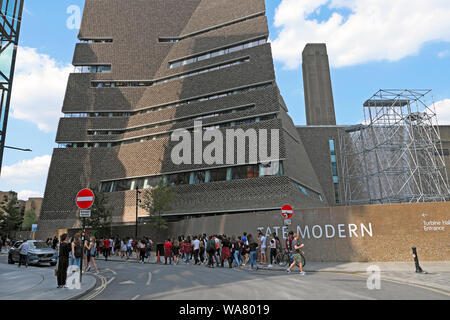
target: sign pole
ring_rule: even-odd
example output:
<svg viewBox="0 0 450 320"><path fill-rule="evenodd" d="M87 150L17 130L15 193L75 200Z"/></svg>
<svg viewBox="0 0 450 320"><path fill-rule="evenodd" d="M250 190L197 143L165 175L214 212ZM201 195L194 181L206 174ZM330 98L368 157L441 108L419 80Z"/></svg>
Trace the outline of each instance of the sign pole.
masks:
<svg viewBox="0 0 450 320"><path fill-rule="evenodd" d="M82 242L81 240L82 246L82 255L80 259L80 285L82 282L82 272L83 268L84 252L85 233L85 217L83 217L82 220Z"/></svg>

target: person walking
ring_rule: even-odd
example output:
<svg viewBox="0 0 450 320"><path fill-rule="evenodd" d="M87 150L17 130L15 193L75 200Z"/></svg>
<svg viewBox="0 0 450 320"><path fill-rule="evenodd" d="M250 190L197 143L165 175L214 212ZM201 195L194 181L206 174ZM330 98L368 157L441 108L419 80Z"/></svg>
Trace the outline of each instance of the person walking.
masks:
<svg viewBox="0 0 450 320"><path fill-rule="evenodd" d="M89 243L86 243L86 246L85 246L87 254L87 262L85 267L84 272L86 272L90 270L90 263L92 263L92 264L96 270L97 275L98 274L98 270L97 266L95 262L95 255L97 247L96 241L95 237L90 237L90 239Z"/></svg>
<svg viewBox="0 0 450 320"><path fill-rule="evenodd" d="M205 261L205 242L203 236L199 236L199 254L200 264L203 264Z"/></svg>
<svg viewBox="0 0 450 320"><path fill-rule="evenodd" d="M268 267L270 268L274 266L273 265L276 259L278 251L278 244L279 246L275 232L272 236L272 238L269 245L270 247L270 263Z"/></svg>
<svg viewBox="0 0 450 320"><path fill-rule="evenodd" d="M214 268L214 263L213 258L215 255L216 249L215 242L213 236L209 236L211 237L207 240L206 251L208 255L208 267L210 268Z"/></svg>
<svg viewBox="0 0 450 320"><path fill-rule="evenodd" d="M227 237L226 235L223 235L222 240L221 246L222 246L221 266L223 269L224 265L224 263L227 259L229 268L232 268L232 259L233 261L231 254L231 242Z"/></svg>
<svg viewBox="0 0 450 320"><path fill-rule="evenodd" d="M253 270L255 265L257 269L257 263L256 259L257 257L257 253L258 243L254 240L252 235L250 233L248 236L249 250L250 252L251 268Z"/></svg>
<svg viewBox="0 0 450 320"><path fill-rule="evenodd" d="M236 266L239 267L240 265L240 259L239 257L241 248L240 247L240 243L234 234L233 236L232 234L231 240L232 252L231 252L235 262Z"/></svg>
<svg viewBox="0 0 450 320"><path fill-rule="evenodd" d="M194 236L194 238L192 242L193 246L194 263L195 265L199 264L199 257L201 241L196 237L198 236Z"/></svg>
<svg viewBox="0 0 450 320"><path fill-rule="evenodd" d="M60 241L59 256L57 272L57 288L61 288L66 287L67 274L67 270L69 266L69 257L71 250L71 246L69 242L69 238L67 234L63 234L61 237Z"/></svg>
<svg viewBox="0 0 450 320"><path fill-rule="evenodd" d="M180 244L178 240L174 240L172 248L172 252L174 264L177 265L179 263L180 255Z"/></svg>
<svg viewBox="0 0 450 320"><path fill-rule="evenodd" d="M292 244L294 252L293 257L294 261L289 267L286 271L291 274L291 270L297 263L299 267L301 276L306 274L303 270L303 265L301 255L301 250L299 250L305 246L301 243L299 239L299 235L295 233L294 238Z"/></svg>
<svg viewBox="0 0 450 320"><path fill-rule="evenodd" d="M123 257L127 258L127 247L126 243L122 238L120 245L121 247L120 251L121 249L120 255L120 259L125 258Z"/></svg>
<svg viewBox="0 0 450 320"><path fill-rule="evenodd" d="M146 261L150 262L151 254L152 243L153 243L151 239L148 236L146 239L146 251L145 256L148 260Z"/></svg>
<svg viewBox="0 0 450 320"><path fill-rule="evenodd" d="M186 259L185 262L186 264L190 264L190 257L192 249L191 239L189 235L186 240L183 243L184 251Z"/></svg>
<svg viewBox="0 0 450 320"><path fill-rule="evenodd" d="M167 264L167 259L169 259L169 264L172 264L172 248L173 244L171 243L170 239L168 239L165 241L164 248L164 252L165 264Z"/></svg>
<svg viewBox="0 0 450 320"><path fill-rule="evenodd" d="M146 253L146 241L145 239L141 239L138 244L139 254L140 259L139 263L143 264L146 261L144 261Z"/></svg>
<svg viewBox="0 0 450 320"><path fill-rule="evenodd" d="M83 253L83 249L81 241L80 236L79 234L75 234L74 238L71 244L71 250L70 265L72 265L75 263L79 268L80 266L80 260L82 257Z"/></svg>
<svg viewBox="0 0 450 320"><path fill-rule="evenodd" d="M267 258L266 251L267 249L266 238L262 232L260 233L261 235L260 240L261 244L260 253L260 262L262 265L266 265L267 263Z"/></svg>
<svg viewBox="0 0 450 320"><path fill-rule="evenodd" d="M18 266L20 269L20 267L23 263L26 267L27 269L28 265L28 256L29 246L29 242L25 239L19 248L19 262Z"/></svg>
<svg viewBox="0 0 450 320"><path fill-rule="evenodd" d="M56 235L55 235L52 242L52 249L56 250L58 244L58 240Z"/></svg>
<svg viewBox="0 0 450 320"><path fill-rule="evenodd" d="M108 258L110 251L110 247L111 245L110 240L109 238L105 238L103 241L103 254L105 258L105 261L109 260L108 259Z"/></svg>

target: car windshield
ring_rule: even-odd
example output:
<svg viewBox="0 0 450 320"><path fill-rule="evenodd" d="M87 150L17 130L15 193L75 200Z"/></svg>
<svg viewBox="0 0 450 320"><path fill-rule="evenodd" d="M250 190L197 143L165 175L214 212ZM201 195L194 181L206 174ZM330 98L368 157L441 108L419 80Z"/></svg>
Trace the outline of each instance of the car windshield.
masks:
<svg viewBox="0 0 450 320"><path fill-rule="evenodd" d="M43 242L30 242L30 248L33 249L48 249L49 247Z"/></svg>

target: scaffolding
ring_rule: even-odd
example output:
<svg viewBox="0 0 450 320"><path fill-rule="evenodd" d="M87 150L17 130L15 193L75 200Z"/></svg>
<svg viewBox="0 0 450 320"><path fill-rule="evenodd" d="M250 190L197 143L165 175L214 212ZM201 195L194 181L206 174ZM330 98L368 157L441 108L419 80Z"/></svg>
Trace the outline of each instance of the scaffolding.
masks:
<svg viewBox="0 0 450 320"><path fill-rule="evenodd" d="M449 195L449 185L441 143L437 117L431 90L380 90L364 103L364 124L345 128L340 134L341 159L344 195L344 200L347 205L427 202L433 202L450 200Z"/></svg>
<svg viewBox="0 0 450 320"><path fill-rule="evenodd" d="M0 0L0 173L1 171L8 119L10 105L12 84L15 67L16 56L18 43L24 2L21 0Z"/></svg>

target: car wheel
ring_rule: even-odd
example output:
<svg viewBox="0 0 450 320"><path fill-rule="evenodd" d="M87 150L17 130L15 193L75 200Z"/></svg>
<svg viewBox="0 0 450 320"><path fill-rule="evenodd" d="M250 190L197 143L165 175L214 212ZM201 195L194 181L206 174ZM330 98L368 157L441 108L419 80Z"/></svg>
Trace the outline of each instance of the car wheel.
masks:
<svg viewBox="0 0 450 320"><path fill-rule="evenodd" d="M8 256L8 264L14 264L14 259L13 261L12 256L10 253Z"/></svg>

